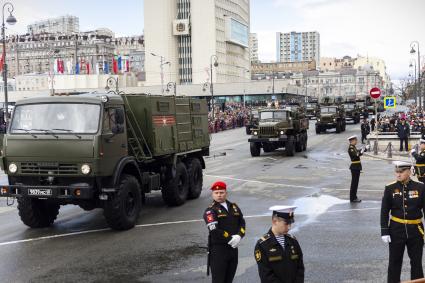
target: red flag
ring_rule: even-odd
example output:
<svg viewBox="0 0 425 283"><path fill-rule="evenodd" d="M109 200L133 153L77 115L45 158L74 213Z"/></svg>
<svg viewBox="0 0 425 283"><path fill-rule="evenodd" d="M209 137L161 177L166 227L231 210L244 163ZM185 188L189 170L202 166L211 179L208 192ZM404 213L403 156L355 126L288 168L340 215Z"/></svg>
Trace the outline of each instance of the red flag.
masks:
<svg viewBox="0 0 425 283"><path fill-rule="evenodd" d="M126 72L129 72L129 60L126 60Z"/></svg>
<svg viewBox="0 0 425 283"><path fill-rule="evenodd" d="M116 61L114 56L113 59L113 70L114 74L117 74L118 72L118 64L117 59Z"/></svg>
<svg viewBox="0 0 425 283"><path fill-rule="evenodd" d="M86 64L87 74L90 74L90 64L87 62Z"/></svg>
<svg viewBox="0 0 425 283"><path fill-rule="evenodd" d="M60 72L63 74L65 69L64 68L64 62L62 59L60 62L60 68L61 68Z"/></svg>
<svg viewBox="0 0 425 283"><path fill-rule="evenodd" d="M2 53L0 59L0 71L3 71L4 63L4 53Z"/></svg>

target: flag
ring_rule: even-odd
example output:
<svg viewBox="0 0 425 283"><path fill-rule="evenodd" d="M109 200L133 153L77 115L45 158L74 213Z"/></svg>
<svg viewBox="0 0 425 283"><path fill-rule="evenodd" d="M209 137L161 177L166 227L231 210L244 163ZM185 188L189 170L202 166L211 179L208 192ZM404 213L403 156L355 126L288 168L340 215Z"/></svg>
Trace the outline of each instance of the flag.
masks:
<svg viewBox="0 0 425 283"><path fill-rule="evenodd" d="M2 53L0 59L0 71L3 71L4 63L4 53Z"/></svg>
<svg viewBox="0 0 425 283"><path fill-rule="evenodd" d="M99 66L100 68L99 63L97 63L95 64L96 70L96 74L99 74Z"/></svg>
<svg viewBox="0 0 425 283"><path fill-rule="evenodd" d="M118 70L122 70L122 57L120 56L118 56Z"/></svg>
<svg viewBox="0 0 425 283"><path fill-rule="evenodd" d="M80 72L80 67L79 62L76 63L75 74L79 74Z"/></svg>
<svg viewBox="0 0 425 283"><path fill-rule="evenodd" d="M67 74L71 74L72 72L72 61L70 60L68 60L66 64L67 70Z"/></svg>
<svg viewBox="0 0 425 283"><path fill-rule="evenodd" d="M130 65L129 62L130 64L129 60L126 60L126 72L129 72L130 68Z"/></svg>
<svg viewBox="0 0 425 283"><path fill-rule="evenodd" d="M103 62L104 66L104 74L109 74L109 66L108 62Z"/></svg>
<svg viewBox="0 0 425 283"><path fill-rule="evenodd" d="M118 68L117 59L116 61L115 57L113 57L113 63L112 61L113 65L113 73L116 74L118 73Z"/></svg>
<svg viewBox="0 0 425 283"><path fill-rule="evenodd" d="M88 62L87 61L86 66L87 74L90 74L90 63Z"/></svg>

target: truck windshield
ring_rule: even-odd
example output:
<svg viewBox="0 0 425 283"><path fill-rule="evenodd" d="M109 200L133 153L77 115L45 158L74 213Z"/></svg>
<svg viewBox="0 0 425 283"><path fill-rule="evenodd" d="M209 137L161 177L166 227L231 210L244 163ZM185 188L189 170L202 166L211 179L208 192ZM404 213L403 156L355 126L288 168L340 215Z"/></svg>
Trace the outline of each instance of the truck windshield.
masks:
<svg viewBox="0 0 425 283"><path fill-rule="evenodd" d="M97 133L99 125L100 111L100 105L96 104L68 103L48 103L44 104L37 104L19 105L15 107L10 130L11 133L26 133L30 132L47 133L69 133L73 134L77 133L84 134L92 134Z"/></svg>
<svg viewBox="0 0 425 283"><path fill-rule="evenodd" d="M353 104L347 104L346 103L345 108L350 109L354 109L355 105Z"/></svg>
<svg viewBox="0 0 425 283"><path fill-rule="evenodd" d="M283 111L276 112L272 111L267 111L265 112L261 112L260 115L260 119L263 120L271 119L282 120L286 119L287 115L287 112Z"/></svg>
<svg viewBox="0 0 425 283"><path fill-rule="evenodd" d="M337 109L333 107L322 107L321 110L322 113L335 113L338 111L336 111Z"/></svg>

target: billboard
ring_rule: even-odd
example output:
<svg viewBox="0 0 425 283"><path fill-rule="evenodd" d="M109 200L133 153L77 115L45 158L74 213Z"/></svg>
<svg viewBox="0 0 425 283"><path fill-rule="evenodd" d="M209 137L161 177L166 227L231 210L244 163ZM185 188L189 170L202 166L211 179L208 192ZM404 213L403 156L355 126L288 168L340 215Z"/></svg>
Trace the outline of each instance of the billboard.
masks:
<svg viewBox="0 0 425 283"><path fill-rule="evenodd" d="M190 33L189 19L179 19L173 21L173 35L189 35Z"/></svg>
<svg viewBox="0 0 425 283"><path fill-rule="evenodd" d="M249 44L249 27L246 25L230 17L225 17L225 31L226 41L248 48Z"/></svg>

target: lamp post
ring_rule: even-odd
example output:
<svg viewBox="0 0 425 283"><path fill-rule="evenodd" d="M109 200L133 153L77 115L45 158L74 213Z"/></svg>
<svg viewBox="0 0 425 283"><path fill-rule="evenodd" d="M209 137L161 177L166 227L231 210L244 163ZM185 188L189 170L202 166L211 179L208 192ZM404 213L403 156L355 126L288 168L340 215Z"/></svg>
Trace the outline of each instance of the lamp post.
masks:
<svg viewBox="0 0 425 283"><path fill-rule="evenodd" d="M410 45L411 48L410 53L415 55L416 51L414 47L415 47L416 44L417 49L417 56L418 54L417 61L418 59L417 66L418 71L417 82L417 92L419 96L419 109L421 112L423 108L422 101L421 82L421 66L420 59L421 59L420 55L420 51L419 42L417 41L412 41Z"/></svg>
<svg viewBox="0 0 425 283"><path fill-rule="evenodd" d="M109 77L106 82L105 90L109 92L109 91L111 88L111 87L115 86L115 91L111 91L114 92L116 93L114 94L119 94L119 79L118 77L114 78L115 77Z"/></svg>
<svg viewBox="0 0 425 283"><path fill-rule="evenodd" d="M3 6L2 13L2 37L3 51L2 55L3 63L3 76L4 88L5 110L5 121L7 122L9 117L8 106L8 98L7 77L7 72L6 51L6 47L5 28L5 22L4 17L5 9L8 5L8 9L9 15L6 20L6 21L9 25L13 25L17 22L16 18L11 14L14 10L14 6L10 2L6 2Z"/></svg>
<svg viewBox="0 0 425 283"><path fill-rule="evenodd" d="M414 65L414 86L415 98L415 105L417 106L418 93L417 92L417 80L416 76L417 74L416 70L417 66L416 67L416 62L415 60L411 60L409 66L411 69ZM413 66L412 61L414 64Z"/></svg>
<svg viewBox="0 0 425 283"><path fill-rule="evenodd" d="M176 83L174 82L169 82L168 84L167 82L166 92L169 93L171 88L173 88L174 92L174 96L176 96Z"/></svg>
<svg viewBox="0 0 425 283"><path fill-rule="evenodd" d="M60 50L58 49L52 50L54 49L50 48L48 54L50 59L49 60L49 75L51 82L51 86L50 95L53 96L55 95L54 84L54 66L53 68L54 62L54 54L56 54L60 52ZM52 61L53 59L53 64L52 66ZM51 58L52 60L50 60Z"/></svg>
<svg viewBox="0 0 425 283"><path fill-rule="evenodd" d="M164 95L164 73L163 66L167 64L170 64L170 62L168 61L165 62L165 57L161 55L153 54L155 53L150 53L151 55L156 57L160 57L160 62L161 78L161 94Z"/></svg>
<svg viewBox="0 0 425 283"><path fill-rule="evenodd" d="M210 84L211 100L212 118L213 123L214 121L214 100L213 83L213 66L216 67L218 67L218 57L215 55L211 55L210 58L210 76L211 80ZM214 59L214 64L213 62Z"/></svg>

